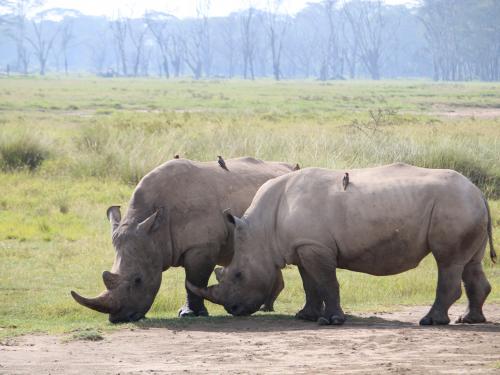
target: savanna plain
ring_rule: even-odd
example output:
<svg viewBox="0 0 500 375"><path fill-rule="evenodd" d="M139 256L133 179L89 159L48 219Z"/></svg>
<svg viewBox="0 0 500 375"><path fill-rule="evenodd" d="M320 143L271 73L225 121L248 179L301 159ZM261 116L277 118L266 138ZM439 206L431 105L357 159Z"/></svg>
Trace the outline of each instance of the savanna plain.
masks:
<svg viewBox="0 0 500 375"><path fill-rule="evenodd" d="M207 303L211 318L176 318L177 311L185 299L183 268L164 272L162 286L147 319L133 324L111 325L105 316L75 304L68 291L76 290L85 295L95 295L103 289L101 273L112 266L114 252L105 210L114 203L125 208L135 185L146 172L177 154L188 159L215 160L218 154L228 158L248 155L263 159L338 169L374 166L399 161L424 167L457 169L479 186L490 202L496 249L500 249L500 83L433 83L426 81L337 82L295 81L206 81L146 79L62 78L0 78L0 374L51 373L285 373L494 373L500 371L500 267L490 261L487 249L483 267L493 288L484 308L488 323L470 326L418 327L418 321L433 302L437 276L434 259L430 255L413 271L390 277L377 277L340 270L341 301L349 320L343 327L321 327L292 318L305 301L298 269L289 266L284 270L285 286L275 305L275 312L240 318L228 316L221 307ZM449 312L453 322L464 310L466 302L465 293Z"/></svg>

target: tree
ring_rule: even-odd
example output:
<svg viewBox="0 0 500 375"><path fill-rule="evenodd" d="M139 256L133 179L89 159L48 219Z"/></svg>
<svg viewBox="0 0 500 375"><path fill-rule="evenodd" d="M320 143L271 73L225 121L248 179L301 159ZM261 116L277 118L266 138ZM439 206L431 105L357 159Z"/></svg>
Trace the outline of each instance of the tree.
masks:
<svg viewBox="0 0 500 375"><path fill-rule="evenodd" d="M48 11L39 12L31 22L33 29L33 37L27 35L26 39L33 48L39 63L39 74L43 76L46 71L46 66L47 60L52 49L56 38L60 30L58 25L53 22L44 19L51 14L53 10L46 10ZM46 31L52 25L54 30L50 31Z"/></svg>
<svg viewBox="0 0 500 375"><path fill-rule="evenodd" d="M128 70L126 52L126 39L128 32L127 23L126 19L119 15L115 20L111 21L110 26L112 31L115 44L117 61L117 65L120 66L121 64L122 73L124 76L128 76Z"/></svg>
<svg viewBox="0 0 500 375"><path fill-rule="evenodd" d="M197 18L191 22L191 30L190 37L187 42L183 40L186 56L185 61L192 71L195 79L200 79L204 70L205 76L209 77L211 73L212 55L210 37L209 20L208 16L210 8L211 2L210 0L198 0L196 4L196 10Z"/></svg>
<svg viewBox="0 0 500 375"><path fill-rule="evenodd" d="M378 80L381 76L381 66L387 50L388 41L396 33L395 26L397 22L390 22L385 12L384 6L381 0L358 0L345 3L343 9L348 20L359 48L360 57L363 64L369 73L372 79Z"/></svg>
<svg viewBox="0 0 500 375"><path fill-rule="evenodd" d="M272 63L273 75L276 80L280 80L282 78L281 71L281 60L284 42L284 37L288 24L288 18L285 16L281 16L279 13L283 0L268 0L268 4L266 14L267 34L268 32L269 44L271 49Z"/></svg>
<svg viewBox="0 0 500 375"><path fill-rule="evenodd" d="M168 59L169 55L169 47L168 43L169 41L168 24L175 18L169 14L154 11L146 12L145 21L149 30L153 36L158 47L161 59L161 66L160 75L163 73L167 79L170 77L169 63Z"/></svg>
<svg viewBox="0 0 500 375"><path fill-rule="evenodd" d="M146 25L143 21L143 19L138 19L135 23L129 18L127 20L129 35L131 41L134 48L133 61L133 75L138 77L139 73L139 69L141 66L141 60L143 59L144 43L144 39L148 29Z"/></svg>
<svg viewBox="0 0 500 375"><path fill-rule="evenodd" d="M324 0L321 5L322 5L323 12L326 19L328 39L323 53L322 64L320 71L320 79L325 80L331 77L340 77L343 73L343 65L339 43L339 33L337 28L341 29L339 19L336 15L336 10L337 0Z"/></svg>
<svg viewBox="0 0 500 375"><path fill-rule="evenodd" d="M249 7L246 11L242 12L240 16L240 26L241 44L243 64L243 78L247 80L249 72L252 80L255 78L254 67L255 39L255 33L253 29L253 22L255 11L254 7Z"/></svg>
<svg viewBox="0 0 500 375"><path fill-rule="evenodd" d="M24 74L27 74L29 65L30 57L26 44L28 19L27 16L29 12L32 12L44 4L44 0L3 0L3 8L7 9L8 16L3 19L8 24L9 28L8 36L15 42L17 55L16 69Z"/></svg>

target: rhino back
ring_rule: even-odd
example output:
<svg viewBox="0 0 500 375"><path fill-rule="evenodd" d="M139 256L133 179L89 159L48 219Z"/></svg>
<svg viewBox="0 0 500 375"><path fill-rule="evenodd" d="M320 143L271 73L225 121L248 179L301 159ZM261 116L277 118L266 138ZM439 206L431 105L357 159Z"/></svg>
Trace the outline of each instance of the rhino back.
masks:
<svg viewBox="0 0 500 375"><path fill-rule="evenodd" d="M168 217L169 227L159 231L159 235L170 237L166 240L172 244L172 252L169 257L169 265L177 266L182 253L190 248L204 246L208 244L219 245L226 241L227 233L222 214L223 209L230 208L234 214L241 215L249 205L257 189L267 180L291 171L293 167L284 163L262 161L248 157L225 160L229 171L220 168L217 162L196 162L184 159L178 159L166 162L149 173L140 181L131 198L125 220L139 222L145 219L160 207L165 207Z"/></svg>
<svg viewBox="0 0 500 375"><path fill-rule="evenodd" d="M342 186L343 171L336 171L314 168L306 169L268 182L258 193L247 214L252 222L268 222L267 226L274 227L282 257L293 264L295 249L305 243L316 243L327 248L338 249L339 267L374 274L393 274L416 266L429 251L428 245L429 235L451 237L460 235L464 228L476 226L486 218L481 192L466 178L454 171L426 169L400 164L349 171L350 182L345 192ZM276 202L273 213L267 208L272 201Z"/></svg>

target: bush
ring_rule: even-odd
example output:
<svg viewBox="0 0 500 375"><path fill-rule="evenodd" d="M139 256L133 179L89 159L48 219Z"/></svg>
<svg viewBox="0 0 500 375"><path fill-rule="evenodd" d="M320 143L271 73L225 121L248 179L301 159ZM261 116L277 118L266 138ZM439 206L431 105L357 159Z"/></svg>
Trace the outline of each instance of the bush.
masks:
<svg viewBox="0 0 500 375"><path fill-rule="evenodd" d="M25 133L26 134L16 135L9 139L4 135L0 140L0 169L4 171L11 171L26 170L33 171L40 167L44 160L48 157L49 153L45 146L38 140L34 137Z"/></svg>

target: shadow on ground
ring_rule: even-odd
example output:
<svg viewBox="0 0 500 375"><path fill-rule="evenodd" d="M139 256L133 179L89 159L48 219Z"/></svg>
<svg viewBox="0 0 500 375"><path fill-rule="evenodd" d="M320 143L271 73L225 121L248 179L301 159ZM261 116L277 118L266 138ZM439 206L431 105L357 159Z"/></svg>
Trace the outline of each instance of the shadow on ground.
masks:
<svg viewBox="0 0 500 375"><path fill-rule="evenodd" d="M488 323L472 325L453 324L444 326L423 327L418 325L418 321L412 322L384 318L379 316L370 316L366 317L351 315L347 315L347 320L345 324L341 326L320 326L314 322L308 322L295 319L293 316L280 314L268 314L246 317L219 316L211 317L175 318L155 318L142 320L133 324L135 326L142 329L157 328L163 328L171 330L233 332L239 332L243 331L254 332L289 331L316 330L335 329L335 330L364 329L414 329L418 330L422 329L427 330L432 329L477 332L500 332L500 323Z"/></svg>

